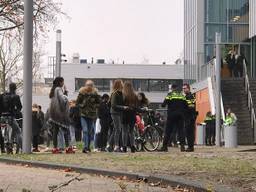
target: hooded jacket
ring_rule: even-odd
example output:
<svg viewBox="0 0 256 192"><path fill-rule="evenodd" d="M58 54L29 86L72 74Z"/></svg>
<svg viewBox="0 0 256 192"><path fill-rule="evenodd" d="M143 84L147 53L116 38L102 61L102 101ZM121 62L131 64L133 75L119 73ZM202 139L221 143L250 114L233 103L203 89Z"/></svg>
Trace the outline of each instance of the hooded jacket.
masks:
<svg viewBox="0 0 256 192"><path fill-rule="evenodd" d="M101 100L100 96L97 91L96 89L91 90L86 87L84 87L79 90L79 94L76 102L80 110L80 113L81 117L84 117L92 119L96 119L97 117L97 110L100 104Z"/></svg>
<svg viewBox="0 0 256 192"><path fill-rule="evenodd" d="M51 102L49 112L50 121L61 126L68 129L70 121L69 120L69 106L68 99L66 95L64 95L62 88L58 87L57 87L54 92L54 96L55 97L51 98Z"/></svg>

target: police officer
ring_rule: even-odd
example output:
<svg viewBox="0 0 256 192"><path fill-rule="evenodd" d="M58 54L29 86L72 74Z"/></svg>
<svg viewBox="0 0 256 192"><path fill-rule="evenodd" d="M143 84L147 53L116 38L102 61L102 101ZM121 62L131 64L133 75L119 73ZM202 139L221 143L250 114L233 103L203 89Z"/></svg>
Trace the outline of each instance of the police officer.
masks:
<svg viewBox="0 0 256 192"><path fill-rule="evenodd" d="M160 151L167 152L168 150L168 143L170 139L170 137L175 127L178 133L178 137L181 147L181 151L185 151L185 146L184 148L185 143L184 124L184 116L187 110L188 110L188 106L185 98L183 94L177 90L177 85L172 85L171 90L171 91L166 97L163 104L162 103L162 107L164 107L168 106L168 113L167 122L164 139L163 144L163 146Z"/></svg>
<svg viewBox="0 0 256 192"><path fill-rule="evenodd" d="M185 121L185 128L187 141L188 145L187 152L193 152L194 150L195 131L195 123L197 115L196 108L196 101L195 96L191 93L189 84L184 84L183 87L183 91L188 105L188 109Z"/></svg>

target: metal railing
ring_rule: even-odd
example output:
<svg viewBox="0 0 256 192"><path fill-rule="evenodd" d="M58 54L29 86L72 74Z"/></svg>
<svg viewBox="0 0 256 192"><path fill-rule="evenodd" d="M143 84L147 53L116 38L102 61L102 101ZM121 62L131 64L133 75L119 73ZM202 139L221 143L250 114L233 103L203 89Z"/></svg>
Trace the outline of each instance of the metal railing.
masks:
<svg viewBox="0 0 256 192"><path fill-rule="evenodd" d="M243 64L244 70L244 79L245 87L245 91L247 95L247 103L250 114L251 128L253 129L254 133L254 143L256 143L256 117L253 101L252 94L250 90L250 83L246 64L245 60Z"/></svg>
<svg viewBox="0 0 256 192"><path fill-rule="evenodd" d="M209 62L207 64L207 75L210 75L207 77L210 77L212 82L212 86L215 100L215 109L216 107L216 85L217 87L216 82L216 58L213 59ZM225 112L223 100L222 93L221 94L220 102L221 108L221 116L224 121L225 119Z"/></svg>
<svg viewBox="0 0 256 192"><path fill-rule="evenodd" d="M211 60L207 63L201 66L201 75L200 79L201 81L207 79L208 77L212 77L215 76L216 73L215 72L216 59L215 58Z"/></svg>

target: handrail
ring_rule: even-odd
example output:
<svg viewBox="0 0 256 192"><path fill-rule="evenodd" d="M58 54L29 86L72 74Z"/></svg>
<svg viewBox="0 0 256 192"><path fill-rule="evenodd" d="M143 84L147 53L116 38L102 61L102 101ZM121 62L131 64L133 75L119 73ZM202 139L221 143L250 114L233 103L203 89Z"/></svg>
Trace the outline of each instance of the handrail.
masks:
<svg viewBox="0 0 256 192"><path fill-rule="evenodd" d="M245 87L245 91L247 95L247 102L248 108L251 114L250 113L251 127L253 129L254 133L254 141L256 144L256 115L254 107L252 95L250 89L250 83L249 79L248 72L245 60L244 60L243 64L244 72L244 79Z"/></svg>
<svg viewBox="0 0 256 192"><path fill-rule="evenodd" d="M208 71L209 71L208 75L209 74L212 80L212 83L213 89L216 89L216 58L213 59L207 64L209 68ZM225 119L225 114L223 101L222 92L221 95L220 101L221 107L221 116L224 121ZM216 93L215 91L214 93Z"/></svg>

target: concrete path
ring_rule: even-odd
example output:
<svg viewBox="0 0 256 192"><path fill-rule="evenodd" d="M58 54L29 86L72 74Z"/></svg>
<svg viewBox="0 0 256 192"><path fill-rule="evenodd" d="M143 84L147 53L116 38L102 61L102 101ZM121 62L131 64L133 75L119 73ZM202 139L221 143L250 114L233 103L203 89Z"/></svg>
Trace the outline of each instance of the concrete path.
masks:
<svg viewBox="0 0 256 192"><path fill-rule="evenodd" d="M173 192L172 188L164 188L157 186L153 187L148 184L142 183L124 181L119 179L115 180L101 176L94 176L72 172L68 172L67 170L51 170L36 168L32 168L25 166L17 166L2 164L1 162L0 167L0 192L66 192L144 192Z"/></svg>

